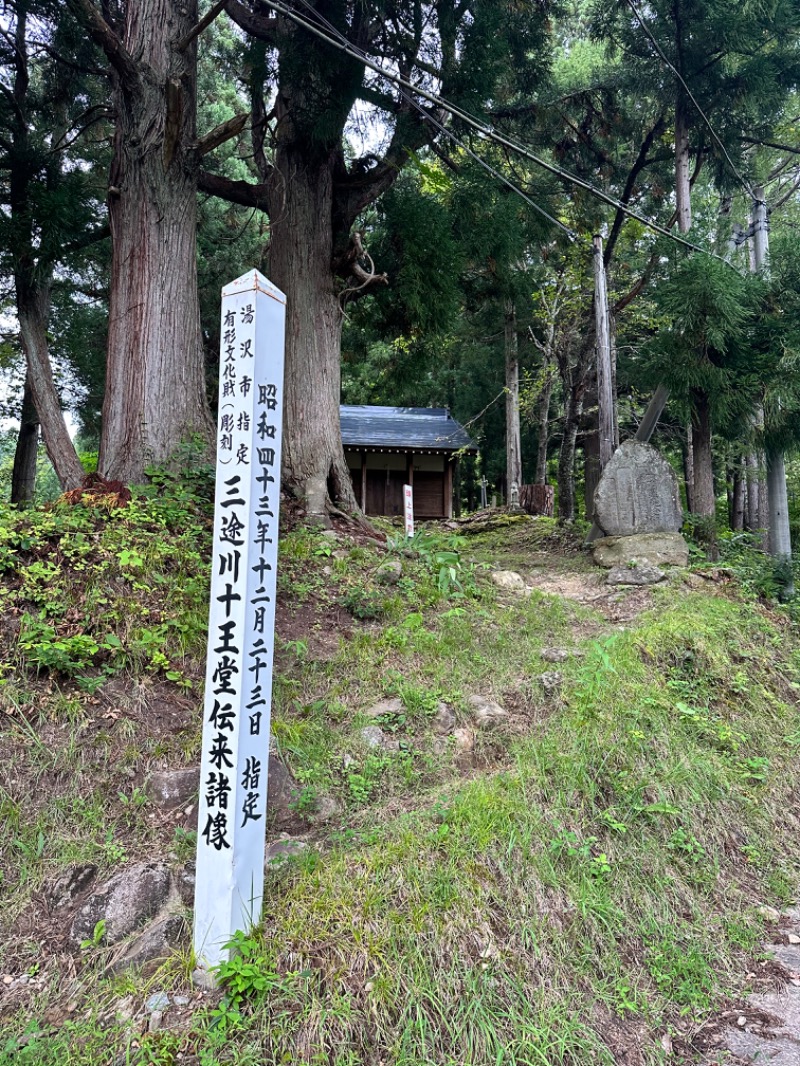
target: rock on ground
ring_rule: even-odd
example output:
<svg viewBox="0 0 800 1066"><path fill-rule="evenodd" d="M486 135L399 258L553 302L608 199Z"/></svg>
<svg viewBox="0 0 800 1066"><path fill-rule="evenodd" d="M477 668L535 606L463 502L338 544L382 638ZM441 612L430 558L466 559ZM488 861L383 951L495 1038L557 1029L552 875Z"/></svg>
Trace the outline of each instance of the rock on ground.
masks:
<svg viewBox="0 0 800 1066"><path fill-rule="evenodd" d="M474 694L468 697L467 702L472 711L475 723L482 728L493 728L507 720L508 712L493 700Z"/></svg>
<svg viewBox="0 0 800 1066"><path fill-rule="evenodd" d="M108 966L107 972L117 974L129 969L136 969L144 971L154 969L161 963L183 942L188 942L189 932L188 926L183 916L179 914L166 914L152 922L117 953Z"/></svg>
<svg viewBox="0 0 800 1066"><path fill-rule="evenodd" d="M51 907L57 909L70 905L87 889L96 875L97 869L93 864L83 864L71 867L55 879L46 890L46 896Z"/></svg>
<svg viewBox="0 0 800 1066"><path fill-rule="evenodd" d="M436 712L432 720L432 730L439 736L446 736L452 732L456 724L456 718L451 708L446 703L439 701Z"/></svg>
<svg viewBox="0 0 800 1066"><path fill-rule="evenodd" d="M376 725L370 725L363 728L358 732L363 742L367 747L376 749L378 748L388 751L399 751L399 742L392 738L388 737L380 727Z"/></svg>
<svg viewBox="0 0 800 1066"><path fill-rule="evenodd" d="M666 575L657 567L646 561L632 560L632 565L612 567L606 579L606 585L625 585L642 586L655 584L663 580Z"/></svg>
<svg viewBox="0 0 800 1066"><path fill-rule="evenodd" d="M545 648L540 651L540 656L544 661L552 663L562 663L567 661L570 657L570 652L564 649L554 648Z"/></svg>
<svg viewBox="0 0 800 1066"><path fill-rule="evenodd" d="M719 1050L708 1054L703 1061L708 1066L714 1064L735 1061L741 1063L768 1064L772 1066L800 1066L800 988L791 983L778 990L749 996L741 1010L736 1025L727 1025L719 1032ZM786 969L793 973L800 971L800 948L791 945L773 944L766 947ZM762 914L770 920L776 920L782 916L771 907L760 907ZM785 915L797 923L793 907ZM767 1023L764 1015L774 1019Z"/></svg>
<svg viewBox="0 0 800 1066"><path fill-rule="evenodd" d="M269 759L267 813L269 824L278 830L293 833L300 832L306 825L305 819L297 808L302 795L302 790L288 770L277 758L270 754Z"/></svg>
<svg viewBox="0 0 800 1066"><path fill-rule="evenodd" d="M399 560L387 560L376 570L376 580L381 583L387 585L392 585L397 584L402 575L402 566Z"/></svg>
<svg viewBox="0 0 800 1066"><path fill-rule="evenodd" d="M146 786L146 792L151 801L158 806L167 809L185 806L196 798L199 788L199 767L161 770L155 771L150 776Z"/></svg>
<svg viewBox="0 0 800 1066"><path fill-rule="evenodd" d="M500 589L522 595L529 594L531 590L518 572L501 570L499 571L493 571L490 576L493 583Z"/></svg>
<svg viewBox="0 0 800 1066"><path fill-rule="evenodd" d="M559 691L563 682L563 675L558 671L548 671L539 675L539 681L544 692L549 695L553 695Z"/></svg>
<svg viewBox="0 0 800 1066"><path fill-rule="evenodd" d="M393 716L403 712L404 706L401 699L395 697L384 699L373 705L365 712L366 716L370 718L377 718Z"/></svg>
<svg viewBox="0 0 800 1066"><path fill-rule="evenodd" d="M267 868L272 864L292 856L301 854L308 846L307 842L303 840L290 838L274 841L267 846L265 852L265 867Z"/></svg>
<svg viewBox="0 0 800 1066"><path fill-rule="evenodd" d="M599 539L593 545L593 556L595 563L606 568L625 566L633 560L649 563L654 566L669 565L684 567L688 564L688 547L682 535L678 533L650 533L630 536L610 536Z"/></svg>
<svg viewBox="0 0 800 1066"><path fill-rule="evenodd" d="M87 899L78 910L73 920L70 936L73 946L78 947L86 939L92 940L98 922L105 922L103 943L114 944L131 934L146 921L154 916L166 902L170 893L171 881L169 869L165 865L140 863L118 872Z"/></svg>
<svg viewBox="0 0 800 1066"><path fill-rule="evenodd" d="M464 727L453 730L453 739L455 746L455 756L454 760L456 767L463 770L468 769L473 765L474 759L475 737L473 731Z"/></svg>

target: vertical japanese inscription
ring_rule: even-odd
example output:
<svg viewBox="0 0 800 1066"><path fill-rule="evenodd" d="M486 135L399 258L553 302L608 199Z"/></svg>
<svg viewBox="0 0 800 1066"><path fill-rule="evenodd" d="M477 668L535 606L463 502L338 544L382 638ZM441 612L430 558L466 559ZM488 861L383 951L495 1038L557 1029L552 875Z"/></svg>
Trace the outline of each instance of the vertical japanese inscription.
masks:
<svg viewBox="0 0 800 1066"><path fill-rule="evenodd" d="M250 273L223 289L217 457L217 471L208 650L199 805L197 878L195 917L195 952L202 963L213 964L225 955L224 946L234 933L259 919L262 895L277 560L285 307L282 294L257 272Z"/></svg>

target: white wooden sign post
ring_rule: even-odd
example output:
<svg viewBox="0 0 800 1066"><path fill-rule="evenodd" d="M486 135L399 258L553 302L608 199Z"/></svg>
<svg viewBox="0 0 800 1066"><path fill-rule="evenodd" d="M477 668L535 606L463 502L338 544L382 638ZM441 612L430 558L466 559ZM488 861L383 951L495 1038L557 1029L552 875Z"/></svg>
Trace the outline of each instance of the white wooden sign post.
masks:
<svg viewBox="0 0 800 1066"><path fill-rule="evenodd" d="M193 950L201 968L209 968L229 956L225 946L237 930L245 931L260 919L263 886L280 488L285 327L285 296L254 269L222 289L221 349L215 509L206 682L199 803Z"/></svg>
<svg viewBox="0 0 800 1066"><path fill-rule="evenodd" d="M404 485L404 505L405 527L405 533L407 538L413 538L414 534L413 496L413 489L411 485Z"/></svg>

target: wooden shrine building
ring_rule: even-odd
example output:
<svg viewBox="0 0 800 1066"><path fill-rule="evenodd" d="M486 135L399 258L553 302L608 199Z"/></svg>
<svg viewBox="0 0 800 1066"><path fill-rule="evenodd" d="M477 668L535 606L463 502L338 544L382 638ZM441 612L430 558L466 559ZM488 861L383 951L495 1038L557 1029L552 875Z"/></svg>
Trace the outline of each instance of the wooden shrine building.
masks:
<svg viewBox="0 0 800 1066"><path fill-rule="evenodd" d="M403 515L403 484L412 484L415 517L426 519L453 517L453 481L460 454L477 452L477 447L463 427L450 416L449 409L343 405L340 409L342 438L347 462L357 498L366 515Z"/></svg>

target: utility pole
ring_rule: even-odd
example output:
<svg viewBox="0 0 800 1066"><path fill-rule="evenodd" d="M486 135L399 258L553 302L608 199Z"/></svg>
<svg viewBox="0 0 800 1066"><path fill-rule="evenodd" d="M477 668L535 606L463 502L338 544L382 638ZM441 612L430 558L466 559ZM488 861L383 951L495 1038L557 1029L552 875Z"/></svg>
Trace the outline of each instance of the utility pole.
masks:
<svg viewBox="0 0 800 1066"><path fill-rule="evenodd" d="M508 299L505 304L504 329L506 401L506 504L510 507L518 503L522 480L520 415L519 408L519 358L516 307L513 299Z"/></svg>
<svg viewBox="0 0 800 1066"><path fill-rule="evenodd" d="M791 544L785 464L783 452L775 448L768 448L766 452L767 480L767 493L769 517L769 553L777 562L787 564L788 582L784 589L784 595L788 597L795 593L791 574ZM769 238L769 228L767 208L763 187L754 187L752 244L753 250L753 266L756 271L768 270Z"/></svg>
<svg viewBox="0 0 800 1066"><path fill-rule="evenodd" d="M596 362L597 379L599 459L601 472L614 454L614 396L606 274L603 258L603 241L601 235L594 235L593 240L593 259L595 286Z"/></svg>

